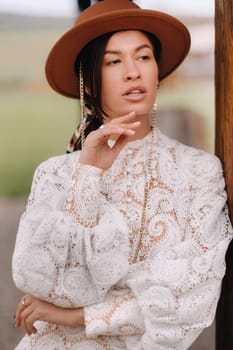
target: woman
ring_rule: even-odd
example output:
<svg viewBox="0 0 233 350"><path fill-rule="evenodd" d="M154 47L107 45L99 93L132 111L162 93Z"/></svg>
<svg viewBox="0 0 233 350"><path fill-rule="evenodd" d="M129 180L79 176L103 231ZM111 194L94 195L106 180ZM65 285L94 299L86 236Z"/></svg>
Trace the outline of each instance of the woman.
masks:
<svg viewBox="0 0 233 350"><path fill-rule="evenodd" d="M59 40L50 53L46 66L47 79L52 87L61 94L80 99L83 118L78 134L74 135L69 150L78 152L52 158L40 165L36 171L27 208L21 219L13 259L13 276L17 287L27 293L17 307L16 316L16 327L22 326L27 333L16 349L187 349L205 327L209 326L213 321L225 269L224 255L233 234L225 206L226 198L221 165L217 158L204 152L183 145L163 135L156 126L154 105L159 81L172 72L184 59L189 49L190 40L188 32L184 25L171 16L154 11L143 10L128 0L105 0L90 7L80 15L74 27Z"/></svg>

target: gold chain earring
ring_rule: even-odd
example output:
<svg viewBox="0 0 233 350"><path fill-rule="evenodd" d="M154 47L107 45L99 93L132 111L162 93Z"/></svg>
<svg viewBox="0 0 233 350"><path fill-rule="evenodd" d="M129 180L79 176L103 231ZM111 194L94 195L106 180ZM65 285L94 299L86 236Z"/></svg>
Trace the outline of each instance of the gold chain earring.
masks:
<svg viewBox="0 0 233 350"><path fill-rule="evenodd" d="M80 127L81 143L82 147L83 147L85 140L85 132L84 134L85 126L85 111L84 94L84 84L83 71L82 64L80 61L79 72L79 79L80 97L80 106L81 114L80 119L81 117L80 123Z"/></svg>
<svg viewBox="0 0 233 350"><path fill-rule="evenodd" d="M152 131L155 130L156 125L157 111L157 104L158 103L154 102L151 113L151 125ZM159 82L157 82L156 87L156 93L158 90L159 86Z"/></svg>
<svg viewBox="0 0 233 350"><path fill-rule="evenodd" d="M153 106L151 114L151 123L152 131L155 130L156 124L157 108L157 103L154 103Z"/></svg>

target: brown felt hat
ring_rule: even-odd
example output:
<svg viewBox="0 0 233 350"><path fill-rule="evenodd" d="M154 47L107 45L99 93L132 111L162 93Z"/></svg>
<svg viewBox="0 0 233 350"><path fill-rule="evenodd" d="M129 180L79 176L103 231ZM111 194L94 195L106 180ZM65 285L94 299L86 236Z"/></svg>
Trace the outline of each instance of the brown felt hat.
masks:
<svg viewBox="0 0 233 350"><path fill-rule="evenodd" d="M190 46L190 35L183 23L168 14L152 10L142 9L131 1L127 0L103 0L89 7L79 15L73 27L69 30L56 42L49 55L46 64L46 76L49 83L53 89L63 95L75 98L79 97L79 91L77 77L74 72L74 63L81 50L91 41L99 36L109 32L121 30L143 30L151 33L159 39L161 43L161 54L159 62L159 80L161 80L175 70L179 64L183 61L189 50Z"/></svg>

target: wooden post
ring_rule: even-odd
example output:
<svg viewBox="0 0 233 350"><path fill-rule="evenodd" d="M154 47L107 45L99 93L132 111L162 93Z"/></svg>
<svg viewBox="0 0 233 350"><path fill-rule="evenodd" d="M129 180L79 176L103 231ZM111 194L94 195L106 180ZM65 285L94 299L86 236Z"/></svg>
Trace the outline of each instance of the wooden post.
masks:
<svg viewBox="0 0 233 350"><path fill-rule="evenodd" d="M215 34L216 40L215 63L215 80L216 102L216 154L222 161L224 170L228 195L228 203L230 211L231 221L233 220L233 4L232 0L215 0ZM233 350L233 244L231 244L227 253L227 270L223 282L221 297L218 306L216 318L216 350Z"/></svg>

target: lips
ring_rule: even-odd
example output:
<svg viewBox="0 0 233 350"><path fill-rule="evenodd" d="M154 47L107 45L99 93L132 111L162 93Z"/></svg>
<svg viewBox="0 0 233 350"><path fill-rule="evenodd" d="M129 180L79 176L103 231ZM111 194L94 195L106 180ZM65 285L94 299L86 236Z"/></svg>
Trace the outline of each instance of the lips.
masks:
<svg viewBox="0 0 233 350"><path fill-rule="evenodd" d="M133 87L129 88L125 93L124 91L123 96L136 95L144 94L146 93L146 89L142 87Z"/></svg>
<svg viewBox="0 0 233 350"><path fill-rule="evenodd" d="M124 99L130 102L139 102L143 100L146 94L146 89L142 87L132 87L130 88L124 92L122 96L124 97Z"/></svg>

